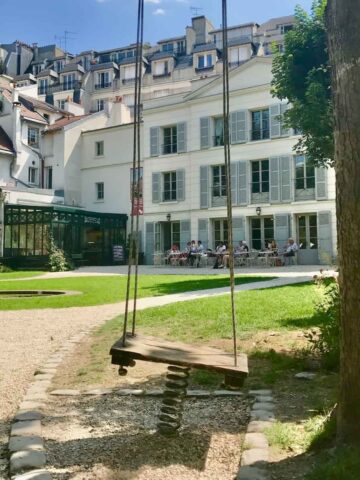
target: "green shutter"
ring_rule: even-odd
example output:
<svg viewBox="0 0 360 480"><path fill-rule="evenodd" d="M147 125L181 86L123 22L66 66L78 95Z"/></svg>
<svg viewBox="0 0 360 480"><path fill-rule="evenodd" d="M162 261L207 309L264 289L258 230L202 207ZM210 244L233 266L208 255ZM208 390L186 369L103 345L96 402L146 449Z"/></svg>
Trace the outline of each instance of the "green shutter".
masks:
<svg viewBox="0 0 360 480"><path fill-rule="evenodd" d="M159 156L160 152L160 128L158 127L151 127L150 130L150 156Z"/></svg>
<svg viewBox="0 0 360 480"><path fill-rule="evenodd" d="M182 122L177 124L177 152L180 153L186 152L186 122Z"/></svg>
<svg viewBox="0 0 360 480"><path fill-rule="evenodd" d="M201 166L200 169L200 208L203 209L209 208L209 167L207 166Z"/></svg>
<svg viewBox="0 0 360 480"><path fill-rule="evenodd" d="M211 144L210 121L210 117L202 117L204 118L200 118L200 149L206 149L210 148Z"/></svg>
<svg viewBox="0 0 360 480"><path fill-rule="evenodd" d="M152 203L159 203L161 200L161 173L152 173Z"/></svg>

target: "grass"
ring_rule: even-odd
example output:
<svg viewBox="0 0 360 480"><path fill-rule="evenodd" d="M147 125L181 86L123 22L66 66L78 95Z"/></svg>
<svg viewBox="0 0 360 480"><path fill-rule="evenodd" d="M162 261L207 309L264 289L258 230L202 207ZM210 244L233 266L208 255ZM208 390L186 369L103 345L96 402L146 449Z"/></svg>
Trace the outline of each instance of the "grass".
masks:
<svg viewBox="0 0 360 480"><path fill-rule="evenodd" d="M42 275L47 272L41 271L11 271L9 272L1 272L0 275L0 281L3 280L14 279L29 278L38 276Z"/></svg>
<svg viewBox="0 0 360 480"><path fill-rule="evenodd" d="M318 460L317 465L310 474L305 477L306 480L359 480L360 476L360 453L359 449L344 449L331 450L331 452L324 452Z"/></svg>
<svg viewBox="0 0 360 480"><path fill-rule="evenodd" d="M124 301L126 293L126 276L100 276L98 277L70 277L50 279L37 279L25 281L0 282L0 290L17 290L21 289L48 290L64 290L81 292L77 295L49 297L32 297L11 299L7 298L0 298L0 310L10 310L44 308L62 308L76 306L85 306L107 304ZM176 275L144 275L139 277L139 298L157 296L199 290L224 287L229 284L228 275L196 275L192 276ZM245 276L236 276L236 285L267 280L275 277Z"/></svg>

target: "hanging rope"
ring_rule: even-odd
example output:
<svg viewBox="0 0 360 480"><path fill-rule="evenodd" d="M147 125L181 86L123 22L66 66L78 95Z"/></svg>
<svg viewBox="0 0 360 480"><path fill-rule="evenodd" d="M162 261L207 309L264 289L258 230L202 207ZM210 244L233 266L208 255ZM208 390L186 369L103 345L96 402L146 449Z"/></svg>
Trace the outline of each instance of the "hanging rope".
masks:
<svg viewBox="0 0 360 480"><path fill-rule="evenodd" d="M233 241L232 218L232 206L231 183L231 166L230 143L229 116L229 73L228 50L227 10L227 0L222 0L222 25L223 47L223 101L224 143L225 170L226 180L227 204L228 239L230 277L231 301L232 331L233 329L233 342L234 364L237 367L237 342L236 321L236 317L234 295L235 280L234 279L234 250Z"/></svg>
<svg viewBox="0 0 360 480"><path fill-rule="evenodd" d="M123 329L123 346L126 346L126 338L128 321L132 270L134 260L135 273L133 307L132 330L132 335L135 335L136 311L138 288L138 272L139 250L139 218L140 196L139 186L141 158L140 141L141 137L140 133L141 121L141 98L142 76L143 35L144 5L144 0L138 0L137 27L136 57L135 80L134 109L134 119L133 152L132 173L131 204L130 241L126 292L125 311ZM134 217L136 218L134 229Z"/></svg>

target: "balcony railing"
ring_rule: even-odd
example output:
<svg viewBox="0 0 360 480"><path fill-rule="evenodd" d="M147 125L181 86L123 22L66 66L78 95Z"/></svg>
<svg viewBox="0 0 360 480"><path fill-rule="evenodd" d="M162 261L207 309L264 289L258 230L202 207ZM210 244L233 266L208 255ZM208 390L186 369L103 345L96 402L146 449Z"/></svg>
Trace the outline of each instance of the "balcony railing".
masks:
<svg viewBox="0 0 360 480"><path fill-rule="evenodd" d="M103 83L95 84L95 90L109 88L112 86L112 82L101 82Z"/></svg>
<svg viewBox="0 0 360 480"><path fill-rule="evenodd" d="M157 74L153 74L153 78L155 79L159 78L163 78L170 77L171 76L171 72L163 72L165 73Z"/></svg>
<svg viewBox="0 0 360 480"><path fill-rule="evenodd" d="M48 85L46 94L56 93L56 92L72 90L78 89L82 87L82 82L80 81L75 81L73 82L69 82L57 83L52 85Z"/></svg>
<svg viewBox="0 0 360 480"><path fill-rule="evenodd" d="M214 147L219 146L224 146L224 136L222 135L217 135L213 137L213 145Z"/></svg>
<svg viewBox="0 0 360 480"><path fill-rule="evenodd" d="M250 137L251 141L256 141L268 139L270 138L270 133L269 128L264 128L266 129L252 129L250 132Z"/></svg>
<svg viewBox="0 0 360 480"><path fill-rule="evenodd" d="M131 84L135 83L136 77L132 77L134 78L126 78L122 79L122 83L125 85L127 84Z"/></svg>
<svg viewBox="0 0 360 480"><path fill-rule="evenodd" d="M212 66L196 67L195 70L197 73L208 72L213 71L214 67L214 65L210 65Z"/></svg>
<svg viewBox="0 0 360 480"><path fill-rule="evenodd" d="M175 143L171 144L163 144L161 147L162 154L165 155L177 153L177 144Z"/></svg>

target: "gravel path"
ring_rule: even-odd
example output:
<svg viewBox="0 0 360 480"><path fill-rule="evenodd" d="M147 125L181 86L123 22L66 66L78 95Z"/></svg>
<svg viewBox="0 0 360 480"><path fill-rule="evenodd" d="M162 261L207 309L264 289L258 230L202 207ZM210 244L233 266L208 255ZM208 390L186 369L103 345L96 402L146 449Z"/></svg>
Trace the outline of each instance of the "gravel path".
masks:
<svg viewBox="0 0 360 480"><path fill-rule="evenodd" d="M8 435L8 421L15 412L37 368L42 365L51 354L55 351L68 339L85 328L89 328L112 318L124 312L124 302L120 303L88 307L74 307L62 309L51 309L4 311L0 312L0 331L2 332L0 340L0 465ZM229 293L229 288L222 288L141 299L137 302L140 309L173 303ZM306 273L305 276L284 277L273 280L236 286L236 291L244 291L296 283L310 280L312 276Z"/></svg>

